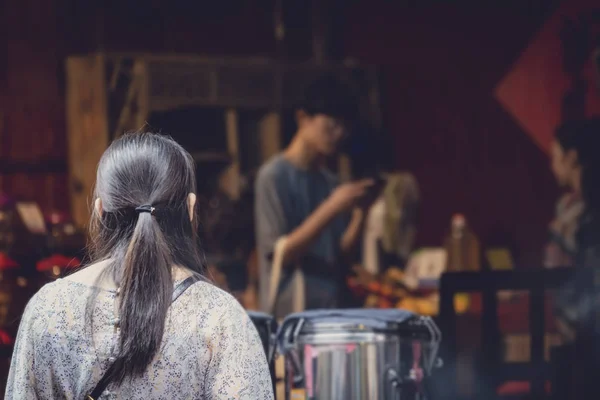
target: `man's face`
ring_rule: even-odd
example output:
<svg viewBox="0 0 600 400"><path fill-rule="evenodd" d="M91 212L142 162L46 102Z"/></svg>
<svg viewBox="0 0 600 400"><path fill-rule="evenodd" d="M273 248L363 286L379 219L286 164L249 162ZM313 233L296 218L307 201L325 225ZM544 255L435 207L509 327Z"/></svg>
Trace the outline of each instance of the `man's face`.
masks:
<svg viewBox="0 0 600 400"><path fill-rule="evenodd" d="M339 119L322 114L310 115L300 112L298 118L298 125L305 141L320 154L328 156L335 154L338 149L340 144L347 134L347 127L345 123Z"/></svg>
<svg viewBox="0 0 600 400"><path fill-rule="evenodd" d="M560 187L569 187L572 183L573 175L577 167L577 156L574 150L565 151L557 141L553 141L551 148L551 169L555 177L557 182Z"/></svg>

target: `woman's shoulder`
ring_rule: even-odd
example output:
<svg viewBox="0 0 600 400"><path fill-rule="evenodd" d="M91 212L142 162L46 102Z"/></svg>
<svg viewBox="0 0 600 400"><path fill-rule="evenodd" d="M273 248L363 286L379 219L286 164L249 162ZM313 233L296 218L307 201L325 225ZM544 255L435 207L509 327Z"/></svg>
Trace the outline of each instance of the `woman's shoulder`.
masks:
<svg viewBox="0 0 600 400"><path fill-rule="evenodd" d="M65 292L70 290L71 285L66 282L69 282L61 278L56 280L45 284L30 298L29 303L37 303L46 304L51 302L54 298L65 295L67 296L69 294Z"/></svg>
<svg viewBox="0 0 600 400"><path fill-rule="evenodd" d="M39 289L28 301L23 314L23 319L26 320L33 318L31 322L41 326L45 326L47 322L52 315L59 312L66 307L69 299L77 298L78 294L71 291L69 285L65 284L64 280L58 280L46 284Z"/></svg>
<svg viewBox="0 0 600 400"><path fill-rule="evenodd" d="M213 324L226 318L229 319L237 319L241 320L248 318L245 310L236 298L232 295L209 282L203 281L199 281L189 288L190 293L188 305L194 309L199 321L204 322L209 322Z"/></svg>
<svg viewBox="0 0 600 400"><path fill-rule="evenodd" d="M85 292L92 290L93 288L81 283L63 278L44 284L34 295L30 300L30 302L50 303L54 300L59 301L63 301L60 299L71 299L75 300Z"/></svg>
<svg viewBox="0 0 600 400"><path fill-rule="evenodd" d="M189 290L191 296L195 302L199 302L198 305L206 305L210 308L220 308L241 307L239 301L232 295L226 291L218 287L209 281L201 280L192 285Z"/></svg>

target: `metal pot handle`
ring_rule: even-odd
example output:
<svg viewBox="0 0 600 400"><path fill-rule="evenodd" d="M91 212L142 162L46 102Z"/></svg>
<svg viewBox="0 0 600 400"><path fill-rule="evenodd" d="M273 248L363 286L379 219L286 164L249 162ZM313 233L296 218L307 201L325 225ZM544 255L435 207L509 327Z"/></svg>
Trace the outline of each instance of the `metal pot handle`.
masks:
<svg viewBox="0 0 600 400"><path fill-rule="evenodd" d="M273 320L272 320L269 326L269 331L271 332L269 336L269 350L267 356L267 360L269 364L274 360L275 356L277 353L277 323Z"/></svg>
<svg viewBox="0 0 600 400"><path fill-rule="evenodd" d="M269 336L269 342L270 340L269 346L269 350L267 356L267 362L270 364L273 360L275 358L276 350L276 335L277 334L273 333Z"/></svg>
<svg viewBox="0 0 600 400"><path fill-rule="evenodd" d="M304 376L303 372L302 365L295 354L289 351L294 349L294 344L297 343L297 338L301 330L305 320L301 318L293 328L292 332L290 327L283 327L283 336L281 344L281 353L289 355L289 359L293 365L294 371L293 380L295 384L301 384L304 380Z"/></svg>
<svg viewBox="0 0 600 400"><path fill-rule="evenodd" d="M385 400L400 400L402 392L402 380L396 370L391 366L385 373Z"/></svg>
<svg viewBox="0 0 600 400"><path fill-rule="evenodd" d="M391 367L385 371L385 400L402 400L403 389L409 389L411 386L416 384L416 380L409 373L409 376L402 378L393 367ZM432 400L433 398L432 391L430 387L430 377L424 375L422 382L421 388L427 400ZM409 394L413 391L409 390Z"/></svg>

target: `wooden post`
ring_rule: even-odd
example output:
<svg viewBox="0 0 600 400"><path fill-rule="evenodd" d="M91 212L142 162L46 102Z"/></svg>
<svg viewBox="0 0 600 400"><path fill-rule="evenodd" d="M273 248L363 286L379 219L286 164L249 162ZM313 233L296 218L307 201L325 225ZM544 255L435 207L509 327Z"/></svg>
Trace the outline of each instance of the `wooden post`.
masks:
<svg viewBox="0 0 600 400"><path fill-rule="evenodd" d="M108 145L107 104L105 77L105 61L102 53L89 56L70 57L66 63L67 73L67 125L69 176L69 188L71 199L72 216L77 226L82 227L86 226L89 219L97 166L102 155Z"/></svg>
<svg viewBox="0 0 600 400"><path fill-rule="evenodd" d="M227 142L227 151L232 160L228 168L223 175L222 186L232 199L237 200L240 196L240 173L239 150L238 121L238 114L236 110L232 108L226 110L225 115Z"/></svg>
<svg viewBox="0 0 600 400"><path fill-rule="evenodd" d="M147 71L145 62L141 60L136 60L132 69L133 77L131 82L127 90L125 102L120 111L119 117L115 131L112 138L118 138L127 132L140 130L145 125L149 112L149 100L148 95L149 85Z"/></svg>
<svg viewBox="0 0 600 400"><path fill-rule="evenodd" d="M259 137L260 145L261 161L264 162L276 154L281 151L281 117L279 113L274 112L270 112L263 117L259 123Z"/></svg>
<svg viewBox="0 0 600 400"><path fill-rule="evenodd" d="M136 77L137 91L137 110L133 117L134 121L135 129L140 129L144 128L147 122L150 111L149 96L149 77L147 71L147 66L145 62L140 60L135 63L134 72Z"/></svg>

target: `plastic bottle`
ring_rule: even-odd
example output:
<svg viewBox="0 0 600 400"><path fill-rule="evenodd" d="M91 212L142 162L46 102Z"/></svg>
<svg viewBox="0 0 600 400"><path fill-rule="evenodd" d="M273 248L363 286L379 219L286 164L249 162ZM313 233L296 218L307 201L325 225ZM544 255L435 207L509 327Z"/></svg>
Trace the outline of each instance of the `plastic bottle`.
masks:
<svg viewBox="0 0 600 400"><path fill-rule="evenodd" d="M450 232L445 241L445 246L447 253L447 263L446 272L461 271L478 271L481 269L480 256L480 244L479 240L476 236L469 228L463 214L455 214L452 218Z"/></svg>

